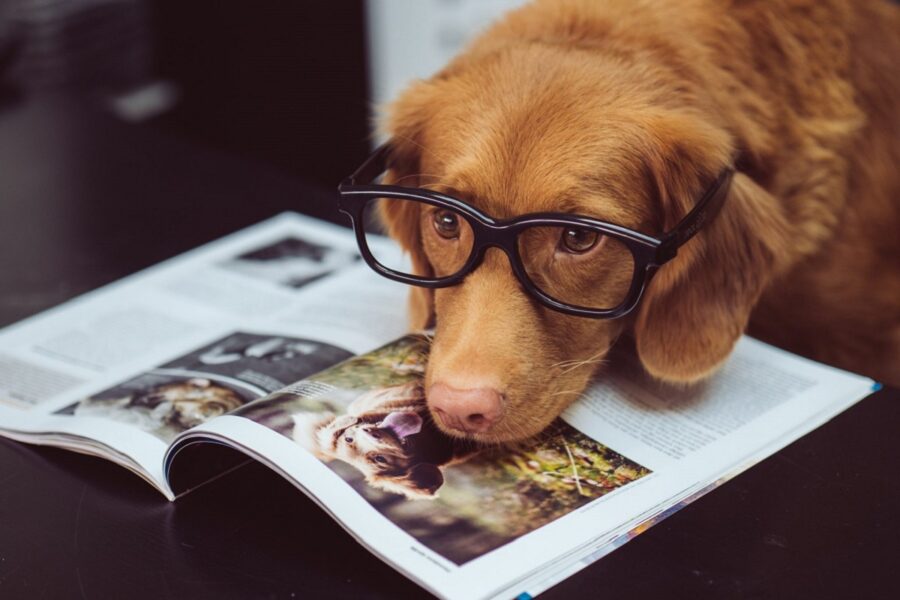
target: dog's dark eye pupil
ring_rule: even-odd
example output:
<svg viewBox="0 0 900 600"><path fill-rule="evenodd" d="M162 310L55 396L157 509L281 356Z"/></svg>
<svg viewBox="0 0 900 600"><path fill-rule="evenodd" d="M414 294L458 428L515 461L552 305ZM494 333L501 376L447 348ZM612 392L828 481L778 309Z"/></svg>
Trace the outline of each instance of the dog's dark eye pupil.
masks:
<svg viewBox="0 0 900 600"><path fill-rule="evenodd" d="M587 229L575 228L570 228L563 231L561 240L564 248L568 251L574 253L582 253L586 252L595 246L599 238L599 233Z"/></svg>
<svg viewBox="0 0 900 600"><path fill-rule="evenodd" d="M436 232L441 236L447 239L455 238L459 236L460 228L459 217L453 212L446 210L434 212L433 221Z"/></svg>
<svg viewBox="0 0 900 600"><path fill-rule="evenodd" d="M387 461L385 457L381 455L375 455L374 458L375 461L381 463L383 463L387 462Z"/></svg>

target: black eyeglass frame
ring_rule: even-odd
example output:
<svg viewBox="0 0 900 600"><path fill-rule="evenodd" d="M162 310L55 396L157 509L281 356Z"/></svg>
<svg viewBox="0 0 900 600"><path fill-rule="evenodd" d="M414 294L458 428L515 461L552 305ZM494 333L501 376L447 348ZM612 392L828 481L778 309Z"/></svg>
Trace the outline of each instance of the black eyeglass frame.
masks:
<svg viewBox="0 0 900 600"><path fill-rule="evenodd" d="M528 293L549 308L571 315L592 318L620 318L634 310L653 276L660 267L674 258L678 250L718 213L722 206L734 174L733 167L724 168L696 204L671 231L658 238L624 227L589 217L564 213L532 213L505 220L497 220L454 197L431 190L373 183L389 168L391 148L388 142L378 148L357 170L339 185L339 210L350 218L362 256L369 266L384 277L411 285L433 289L456 285L480 265L488 248L497 247L506 253L515 274ZM597 309L560 302L536 286L529 277L520 256L517 238L522 231L539 226L586 228L611 237L624 244L632 254L634 267L631 285L625 297L618 306L607 309ZM364 212L368 203L381 198L416 201L451 210L463 216L473 230L473 244L468 260L455 274L441 278L419 277L391 269L381 264L372 253L366 240Z"/></svg>

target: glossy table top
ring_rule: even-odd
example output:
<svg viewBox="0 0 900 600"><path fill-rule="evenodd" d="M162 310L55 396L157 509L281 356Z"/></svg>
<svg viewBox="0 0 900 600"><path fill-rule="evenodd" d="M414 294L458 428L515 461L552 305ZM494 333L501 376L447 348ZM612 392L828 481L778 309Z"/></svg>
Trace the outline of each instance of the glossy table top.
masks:
<svg viewBox="0 0 900 600"><path fill-rule="evenodd" d="M135 476L103 460L0 440L0 598L405 598L427 594L366 551L300 492L261 465L250 465L172 504ZM146 128L119 123L82 101L58 96L0 105L0 325L5 325L281 211L298 210L337 221L333 192L314 188L270 168L197 147ZM900 588L894 569L900 558L900 442L900 391L888 388L872 396L824 426L711 493L547 593L546 598L897 598Z"/></svg>

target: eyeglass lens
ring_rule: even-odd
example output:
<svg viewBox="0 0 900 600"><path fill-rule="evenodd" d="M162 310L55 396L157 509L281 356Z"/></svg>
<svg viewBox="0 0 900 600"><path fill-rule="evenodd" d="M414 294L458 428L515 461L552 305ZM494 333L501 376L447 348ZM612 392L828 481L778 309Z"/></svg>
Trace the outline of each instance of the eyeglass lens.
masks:
<svg viewBox="0 0 900 600"><path fill-rule="evenodd" d="M632 284L635 262L631 250L622 242L590 227L541 225L527 228L519 233L516 243L520 261L531 283L556 301L572 306L602 310L615 308L625 301ZM376 260L382 265L392 270L429 279L438 279L455 275L463 269L470 258L474 245L474 232L467 218L456 211L417 200L383 198L367 203L363 213L368 234L388 234L384 223L416 229L431 272L416 272L410 257L381 250L385 246L367 238L367 244Z"/></svg>
<svg viewBox="0 0 900 600"><path fill-rule="evenodd" d="M617 307L626 299L634 274L634 258L628 247L617 239L590 228L565 226L535 226L520 232L517 242L521 262L528 277L534 285L547 295L566 305L596 309L611 309Z"/></svg>
<svg viewBox="0 0 900 600"><path fill-rule="evenodd" d="M375 259L383 266L402 273L437 279L454 275L464 267L471 254L474 243L474 232L464 216L452 210L418 201L405 199L382 198L377 201L368 202L364 210L364 221L367 225L367 244ZM371 232L383 235L390 233L384 224L394 224L394 227L418 230L419 239L431 269L430 273L416 272L408 255L402 256L383 250L384 246L370 239Z"/></svg>

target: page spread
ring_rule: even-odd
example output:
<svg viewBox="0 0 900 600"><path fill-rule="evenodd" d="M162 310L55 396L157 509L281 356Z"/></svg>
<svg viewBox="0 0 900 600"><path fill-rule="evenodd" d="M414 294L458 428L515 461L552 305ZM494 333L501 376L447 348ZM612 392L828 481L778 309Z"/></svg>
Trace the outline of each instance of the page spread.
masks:
<svg viewBox="0 0 900 600"><path fill-rule="evenodd" d="M431 340L428 333L405 335L406 287L376 276L360 261L351 231L288 213L178 257L0 331L0 435L101 456L133 470L171 500L251 458L262 462L298 486L374 553L435 594L447 598L531 597L603 556L668 515L836 415L870 392L873 381L809 361L745 337L719 373L697 386L676 389L648 378L626 343L620 344L584 395L538 438L509 447L481 448L442 433L429 418L423 381ZM191 459L196 449L233 448L224 462ZM385 239L381 253L400 251ZM193 468L194 479L173 476Z"/></svg>

